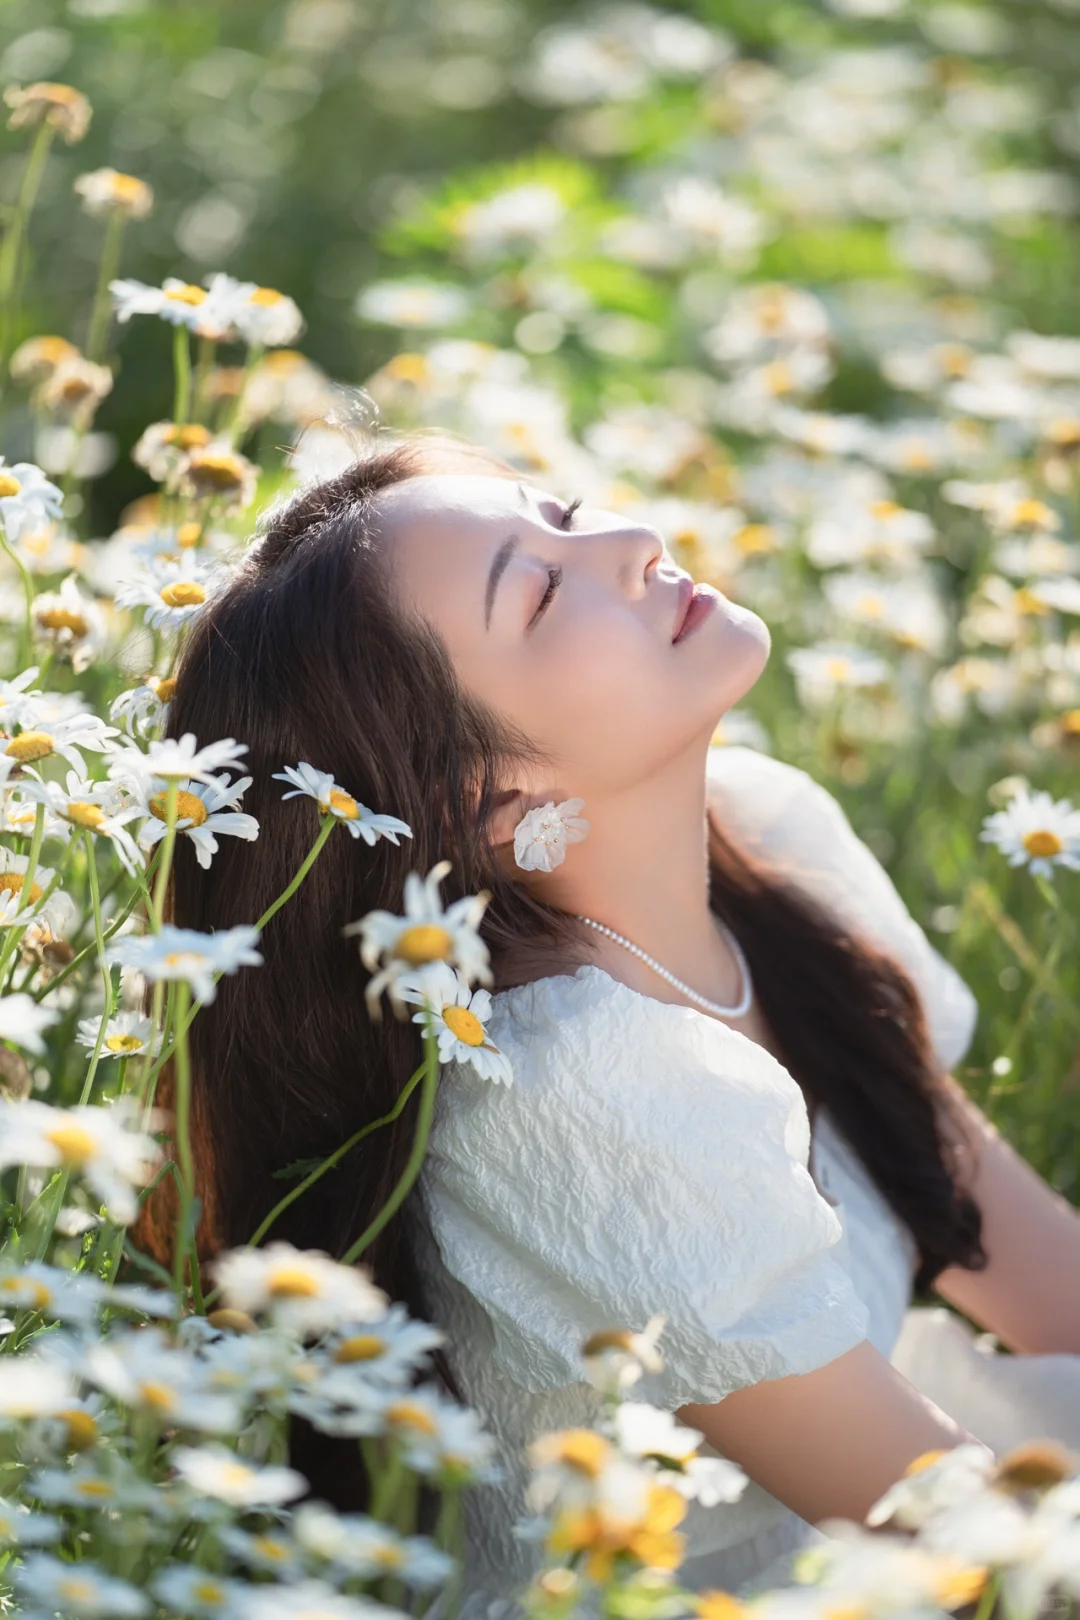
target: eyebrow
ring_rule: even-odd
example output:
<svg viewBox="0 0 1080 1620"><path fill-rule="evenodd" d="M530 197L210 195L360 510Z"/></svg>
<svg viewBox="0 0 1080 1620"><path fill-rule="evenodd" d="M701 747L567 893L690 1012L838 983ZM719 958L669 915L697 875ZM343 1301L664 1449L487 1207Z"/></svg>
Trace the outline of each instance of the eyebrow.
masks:
<svg viewBox="0 0 1080 1620"><path fill-rule="evenodd" d="M518 545L518 536L511 536L501 544L493 559L487 581L485 597L485 627L489 629L493 605L498 585L509 564Z"/></svg>

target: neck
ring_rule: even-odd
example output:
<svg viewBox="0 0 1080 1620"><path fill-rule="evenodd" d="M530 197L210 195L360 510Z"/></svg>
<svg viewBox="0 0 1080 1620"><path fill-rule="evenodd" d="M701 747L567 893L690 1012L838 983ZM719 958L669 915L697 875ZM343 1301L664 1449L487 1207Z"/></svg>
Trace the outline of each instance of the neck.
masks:
<svg viewBox="0 0 1080 1620"><path fill-rule="evenodd" d="M622 934L700 992L722 1003L737 998L739 975L732 954L717 929L709 905L709 874L704 760L697 754L679 759L664 771L598 804L585 804L591 827L586 841L570 849L565 865L545 878L541 893L564 910L589 917ZM623 981L661 999L679 1000L654 973L615 944L592 934L588 943L596 961Z"/></svg>

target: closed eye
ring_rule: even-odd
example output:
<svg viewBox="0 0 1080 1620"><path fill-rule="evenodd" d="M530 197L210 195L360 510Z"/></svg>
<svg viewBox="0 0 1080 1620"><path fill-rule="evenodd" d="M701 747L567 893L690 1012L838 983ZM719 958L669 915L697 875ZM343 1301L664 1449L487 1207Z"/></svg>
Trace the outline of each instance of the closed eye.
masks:
<svg viewBox="0 0 1080 1620"><path fill-rule="evenodd" d="M572 501L566 508L560 520L560 527L569 530L572 526L572 520L575 513L582 504L582 498L579 497Z"/></svg>
<svg viewBox="0 0 1080 1620"><path fill-rule="evenodd" d="M535 612L529 621L527 628L531 629L545 612L562 582L563 570L561 566L553 566L548 568L548 584Z"/></svg>

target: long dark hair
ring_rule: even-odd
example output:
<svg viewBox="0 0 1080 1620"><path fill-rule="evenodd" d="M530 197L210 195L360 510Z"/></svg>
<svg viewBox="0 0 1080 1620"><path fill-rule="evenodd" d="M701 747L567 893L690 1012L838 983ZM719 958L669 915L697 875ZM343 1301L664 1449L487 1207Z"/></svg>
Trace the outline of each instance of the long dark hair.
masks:
<svg viewBox="0 0 1080 1620"><path fill-rule="evenodd" d="M405 874L451 859L446 899L487 889L492 896L483 925L499 983L512 982L528 952L566 972L589 958L572 920L503 875L485 831L501 763L529 748L462 692L436 634L395 609L373 533L371 504L382 490L417 473L466 469L519 477L514 469L448 437L419 435L363 455L345 473L296 496L269 519L233 579L198 620L182 652L168 728L173 737L192 731L201 744L229 735L249 744L244 768L254 777L243 806L261 821L257 842L225 839L209 870L199 869L187 840L179 840L172 887L172 917L183 926L206 930L253 921L285 887L313 842L319 824L309 798L285 799L272 773L303 760L327 772L370 808L406 819L415 837L371 847L336 829L300 891L268 925L261 940L264 966L225 978L192 1029L193 1135L201 1199L200 1248L204 1255L244 1242L291 1184L273 1174L293 1161L325 1157L364 1124L387 1113L419 1060L418 1032L410 1022L368 1019L362 998L366 975L341 926L376 907L399 912ZM946 1127L949 1106L916 991L894 961L849 933L740 850L714 821L711 830L712 905L736 933L749 960L763 1013L810 1105L824 1105L918 1245L917 1289L926 1291L943 1267L984 1265L978 1208L960 1183ZM269 1236L340 1255L387 1200L413 1143L415 1112L409 1106L282 1214ZM425 1314L424 1288L401 1213L364 1254L378 1284L418 1315ZM167 1193L143 1220L142 1237L160 1250L166 1242Z"/></svg>

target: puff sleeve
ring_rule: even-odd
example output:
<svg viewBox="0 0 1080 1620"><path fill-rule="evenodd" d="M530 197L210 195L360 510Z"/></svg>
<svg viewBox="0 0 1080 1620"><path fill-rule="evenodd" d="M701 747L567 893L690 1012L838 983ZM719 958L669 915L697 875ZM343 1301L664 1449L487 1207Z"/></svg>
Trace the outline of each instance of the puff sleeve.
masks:
<svg viewBox="0 0 1080 1620"><path fill-rule="evenodd" d="M688 1402L712 1403L743 1385L815 1370L866 1337L867 1314L834 1251L841 1226L808 1173L809 1128L802 1094L789 1073L763 1049L702 1013L642 996L592 966L500 995L488 1032L515 1064L513 1087L494 1087L456 1065L446 1070L423 1182L425 1210L445 1268L477 1299L492 1324L493 1359L500 1374L528 1392L551 1390L580 1380L582 1339L601 1328L641 1329L655 1311L667 1315L659 1346L665 1367L641 1386L643 1397L671 1409Z"/></svg>
<svg viewBox="0 0 1080 1620"><path fill-rule="evenodd" d="M936 951L910 912L880 862L856 834L837 800L804 771L744 747L717 747L709 750L709 801L720 822L750 853L761 856L777 874L788 878L847 927L890 954L908 974L921 997L933 1046L943 1069L952 1069L970 1046L978 1015L977 1000L955 969Z"/></svg>

